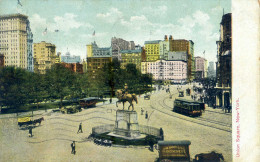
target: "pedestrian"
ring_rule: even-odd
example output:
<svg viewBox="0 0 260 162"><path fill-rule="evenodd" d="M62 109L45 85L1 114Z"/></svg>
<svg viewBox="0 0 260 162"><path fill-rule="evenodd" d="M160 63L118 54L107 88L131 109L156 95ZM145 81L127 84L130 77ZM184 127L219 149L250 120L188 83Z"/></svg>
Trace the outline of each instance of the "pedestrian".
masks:
<svg viewBox="0 0 260 162"><path fill-rule="evenodd" d="M30 137L34 136L32 134L32 127L29 127L29 137Z"/></svg>
<svg viewBox="0 0 260 162"><path fill-rule="evenodd" d="M145 119L148 119L148 112L146 110Z"/></svg>
<svg viewBox="0 0 260 162"><path fill-rule="evenodd" d="M77 133L80 133L78 132L83 133L82 128L82 123L80 123L79 128Z"/></svg>
<svg viewBox="0 0 260 162"><path fill-rule="evenodd" d="M71 148L72 148L71 154L75 154L74 155L76 154L75 147L75 142L74 140L71 144Z"/></svg>
<svg viewBox="0 0 260 162"><path fill-rule="evenodd" d="M141 108L141 115L143 115L144 110Z"/></svg>
<svg viewBox="0 0 260 162"><path fill-rule="evenodd" d="M150 149L149 147L150 151L152 151L153 153L154 149L153 150L154 143L152 139L151 140L150 138L149 143Z"/></svg>
<svg viewBox="0 0 260 162"><path fill-rule="evenodd" d="M164 139L164 133L162 128L160 128L160 135L162 142Z"/></svg>
<svg viewBox="0 0 260 162"><path fill-rule="evenodd" d="M112 102L112 98L110 98L110 105Z"/></svg>

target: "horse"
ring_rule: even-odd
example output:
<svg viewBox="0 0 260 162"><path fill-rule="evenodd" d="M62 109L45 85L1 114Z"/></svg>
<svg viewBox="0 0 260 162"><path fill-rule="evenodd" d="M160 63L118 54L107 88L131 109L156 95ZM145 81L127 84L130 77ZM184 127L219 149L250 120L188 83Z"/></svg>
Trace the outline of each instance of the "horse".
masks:
<svg viewBox="0 0 260 162"><path fill-rule="evenodd" d="M41 118L34 120L33 123L35 126L38 122L40 126L41 124L41 123L44 119L42 116Z"/></svg>
<svg viewBox="0 0 260 162"><path fill-rule="evenodd" d="M116 106L118 107L117 103L119 102L122 102L123 104L123 109L124 111L124 106L125 102L126 102L128 101L130 105L129 104L128 111L132 105L132 111L134 111L133 99L136 103L136 104L138 103L137 98L138 97L134 94L127 94L127 93L123 95L123 94L122 90L118 90L116 91L116 95L118 99L118 101L116 102Z"/></svg>
<svg viewBox="0 0 260 162"><path fill-rule="evenodd" d="M214 162L219 162L224 161L224 158L222 154L214 152L213 150L211 153L203 153L195 155L195 157L194 162L209 162L207 161Z"/></svg>

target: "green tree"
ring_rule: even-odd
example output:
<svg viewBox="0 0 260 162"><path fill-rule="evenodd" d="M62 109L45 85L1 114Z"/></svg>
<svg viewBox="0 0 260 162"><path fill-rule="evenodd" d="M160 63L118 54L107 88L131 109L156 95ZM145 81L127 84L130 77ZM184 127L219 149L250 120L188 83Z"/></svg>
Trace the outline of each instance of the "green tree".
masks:
<svg viewBox="0 0 260 162"><path fill-rule="evenodd" d="M54 64L51 69L47 71L46 76L47 83L49 88L48 87L48 92L51 98L59 98L60 100L60 109L62 106L62 102L66 96L69 96L71 92L71 88L75 80L75 76L71 73L73 72L71 71L60 64Z"/></svg>
<svg viewBox="0 0 260 162"><path fill-rule="evenodd" d="M0 69L0 101L2 105L2 106L6 106L8 108L13 108L17 110L17 112L18 112L20 108L24 105L28 103L29 100L29 96L27 96L28 92L27 85L26 85L28 80L29 72L23 69L14 67L5 67Z"/></svg>

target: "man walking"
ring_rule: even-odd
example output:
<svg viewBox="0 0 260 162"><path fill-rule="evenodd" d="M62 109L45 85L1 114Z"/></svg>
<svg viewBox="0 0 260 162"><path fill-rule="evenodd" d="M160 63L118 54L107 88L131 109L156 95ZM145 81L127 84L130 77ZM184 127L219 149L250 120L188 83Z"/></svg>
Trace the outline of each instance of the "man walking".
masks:
<svg viewBox="0 0 260 162"><path fill-rule="evenodd" d="M80 133L78 132L83 133L82 128L82 123L80 123L79 128L77 133Z"/></svg>
<svg viewBox="0 0 260 162"><path fill-rule="evenodd" d="M29 137L30 137L34 136L32 134L32 127L30 127L29 130Z"/></svg>
<svg viewBox="0 0 260 162"><path fill-rule="evenodd" d="M148 112L146 110L145 119L148 119Z"/></svg>
<svg viewBox="0 0 260 162"><path fill-rule="evenodd" d="M141 115L143 115L144 110L141 108Z"/></svg>
<svg viewBox="0 0 260 162"><path fill-rule="evenodd" d="M74 154L74 156L76 152L75 149L75 142L74 140L71 144L71 148L72 148L71 154Z"/></svg>

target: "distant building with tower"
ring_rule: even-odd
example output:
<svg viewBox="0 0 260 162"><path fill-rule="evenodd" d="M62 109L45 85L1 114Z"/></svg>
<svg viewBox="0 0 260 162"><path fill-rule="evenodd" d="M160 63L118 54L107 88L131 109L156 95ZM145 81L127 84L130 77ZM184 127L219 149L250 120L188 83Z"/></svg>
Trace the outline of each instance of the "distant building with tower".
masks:
<svg viewBox="0 0 260 162"><path fill-rule="evenodd" d="M80 63L81 59L80 61L80 56L74 56L76 55L71 56L70 52L68 52L64 55L66 56L61 56L61 62L68 63Z"/></svg>

